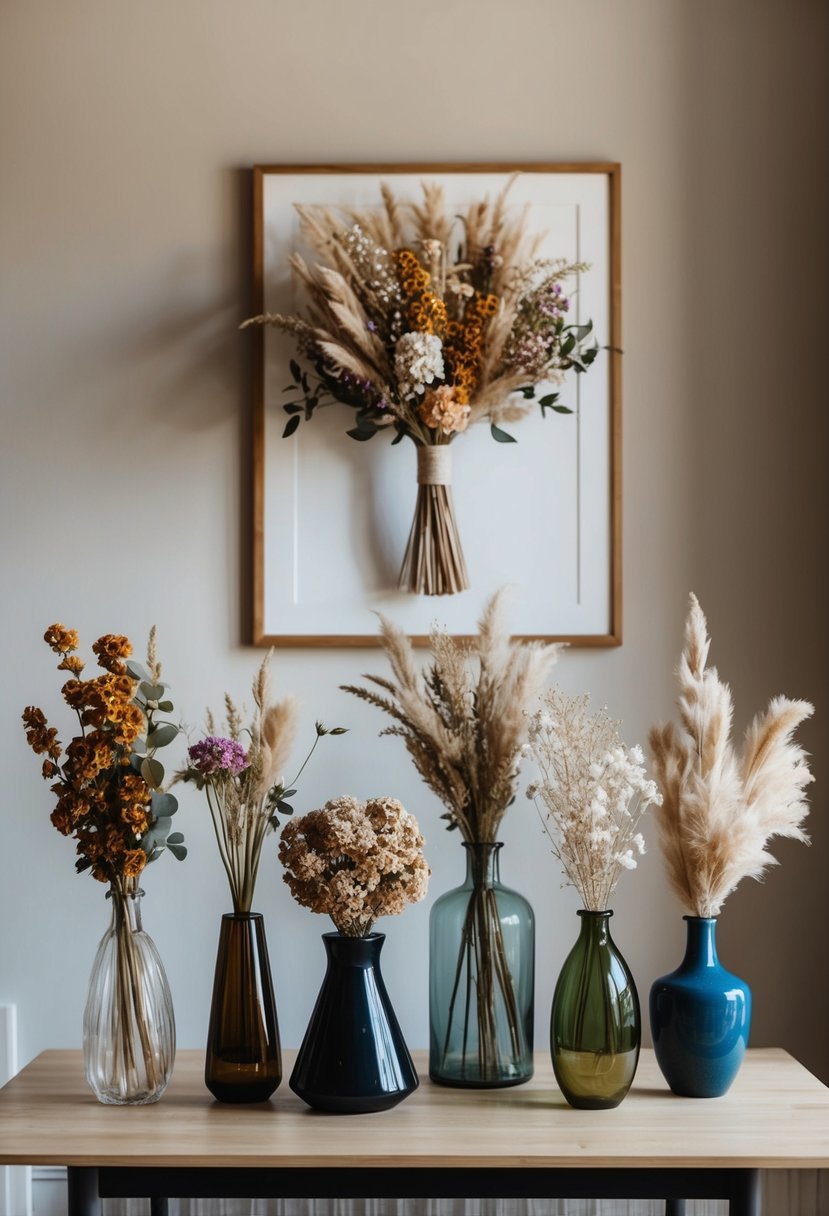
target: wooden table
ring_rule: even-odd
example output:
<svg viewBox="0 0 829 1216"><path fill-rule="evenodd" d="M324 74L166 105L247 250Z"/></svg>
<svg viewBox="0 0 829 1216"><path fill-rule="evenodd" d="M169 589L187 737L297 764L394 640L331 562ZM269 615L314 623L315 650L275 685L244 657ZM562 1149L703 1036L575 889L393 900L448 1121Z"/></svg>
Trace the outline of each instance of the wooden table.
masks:
<svg viewBox="0 0 829 1216"><path fill-rule="evenodd" d="M422 1085L412 1097L390 1112L356 1116L325 1115L308 1110L283 1083L271 1102L254 1106L219 1105L203 1087L203 1052L180 1051L168 1091L158 1104L144 1107L100 1106L85 1085L79 1051L47 1051L30 1064L0 1092L0 1164L67 1165L70 1216L100 1216L100 1196L151 1196L153 1213L166 1211L166 1197L342 1197L665 1198L667 1213L682 1213L685 1198L728 1198L732 1216L754 1216L758 1211L758 1169L829 1168L829 1090L781 1049L751 1050L730 1093L715 1100L680 1099L668 1091L650 1051L643 1051L634 1087L622 1105L611 1111L577 1111L567 1106L555 1085L548 1056L537 1055L535 1078L520 1087L492 1090L464 1090L434 1086L428 1081L425 1057L415 1055ZM286 1077L294 1054L285 1053Z"/></svg>

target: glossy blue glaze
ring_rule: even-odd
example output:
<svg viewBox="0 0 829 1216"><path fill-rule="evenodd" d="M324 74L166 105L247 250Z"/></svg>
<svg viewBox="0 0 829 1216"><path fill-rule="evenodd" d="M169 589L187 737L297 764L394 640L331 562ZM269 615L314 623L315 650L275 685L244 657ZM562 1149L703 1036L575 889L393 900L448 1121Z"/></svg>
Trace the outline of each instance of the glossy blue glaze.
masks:
<svg viewBox="0 0 829 1216"><path fill-rule="evenodd" d="M677 970L655 981L650 991L650 1021L656 1059L671 1089L679 1095L693 1097L718 1097L728 1090L739 1069L748 1043L751 1012L751 993L747 983L729 972L719 963L716 946L716 920L686 916L687 944L685 957Z"/></svg>
<svg viewBox="0 0 829 1216"><path fill-rule="evenodd" d="M386 936L376 933L363 938L343 936L335 932L322 935L327 955L327 970L289 1082L291 1089L310 1106L335 1113L363 1113L391 1108L417 1089L419 1080L388 997L379 968L379 955Z"/></svg>

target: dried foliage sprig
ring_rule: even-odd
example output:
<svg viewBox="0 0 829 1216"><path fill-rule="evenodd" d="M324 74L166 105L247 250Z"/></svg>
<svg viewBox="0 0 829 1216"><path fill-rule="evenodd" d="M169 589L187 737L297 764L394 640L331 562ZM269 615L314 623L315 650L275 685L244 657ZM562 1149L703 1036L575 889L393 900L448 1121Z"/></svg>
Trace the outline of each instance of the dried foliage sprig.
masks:
<svg viewBox="0 0 829 1216"><path fill-rule="evenodd" d="M362 802L350 797L340 797L284 826L278 855L286 871L283 877L296 901L315 912L329 915L341 935L363 937L371 932L374 922L382 916L400 914L406 906L425 898L430 871L422 852L424 841L415 818L394 798L377 798Z"/></svg>
<svg viewBox="0 0 829 1216"><path fill-rule="evenodd" d="M444 802L448 829L458 829L469 843L494 843L503 817L515 795L521 755L527 728L526 711L539 693L562 647L538 643L520 644L512 642L504 620L504 589L489 599L480 618L477 642L467 646L437 628L431 634L431 662L421 673L408 637L388 619L381 616L380 640L391 665L392 678L364 675L379 691L359 686L343 686L345 690L385 711L395 722L380 733L401 736L422 780Z"/></svg>
<svg viewBox="0 0 829 1216"><path fill-rule="evenodd" d="M662 801L655 783L646 776L641 747L627 748L605 708L591 715L588 696L570 697L558 688L544 695L540 708L530 717L529 746L540 770L540 780L528 786L527 796L535 800L554 855L562 865L568 883L577 889L587 910L606 911L622 870L636 869L636 857L646 852L644 840L637 828L648 805Z"/></svg>
<svg viewBox="0 0 829 1216"><path fill-rule="evenodd" d="M720 680L715 668L705 669L710 645L706 620L696 597L692 593L685 632L685 644L678 669L680 729L670 723L654 727L649 734L654 766L664 799L658 818L661 842L672 887L687 911L699 917L717 917L726 898L745 877L761 878L769 865L777 864L767 845L773 837L786 837L809 843L802 824L809 809L802 792L813 779L804 750L792 740L793 732L815 711L810 703L775 696L764 713L759 713L747 729L741 753L731 745L733 707L730 689Z"/></svg>
<svg viewBox="0 0 829 1216"><path fill-rule="evenodd" d="M60 659L58 670L69 674L61 689L64 701L76 713L81 731L64 747L40 708L29 706L23 712L27 741L36 754L44 756L42 772L57 800L50 819L58 831L77 840L77 872L90 871L93 877L120 892L134 891L143 868L167 849L180 860L186 856L183 834L169 831L178 801L163 789L165 770L156 753L178 737L180 726L165 719L174 709L157 659L155 626L150 630L146 668L132 659L132 644L124 635L104 634L91 647L103 672L86 680L81 678L85 664L77 654L78 632L56 623L47 629L43 639Z"/></svg>
<svg viewBox="0 0 829 1216"><path fill-rule="evenodd" d="M269 692L269 668L273 651L269 651L259 668L251 686L255 709L250 726L244 727L242 713L229 695L225 694L226 734L219 734L215 717L208 709L207 720L208 735L188 748L189 765L176 776L205 791L222 862L228 877L234 913L250 913L265 835L279 826L279 814L291 815L293 808L287 800L297 793L296 784L322 736L346 734L345 727L327 728L317 721L314 742L292 782L285 782L283 774L292 749L298 721L298 703L292 695L272 704Z"/></svg>

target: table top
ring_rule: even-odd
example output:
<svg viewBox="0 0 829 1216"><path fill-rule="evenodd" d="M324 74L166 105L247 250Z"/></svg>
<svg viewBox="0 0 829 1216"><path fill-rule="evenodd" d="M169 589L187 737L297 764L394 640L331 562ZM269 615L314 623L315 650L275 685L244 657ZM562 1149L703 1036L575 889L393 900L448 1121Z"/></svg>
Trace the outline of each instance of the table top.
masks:
<svg viewBox="0 0 829 1216"><path fill-rule="evenodd" d="M80 1051L48 1051L39 1056L0 1091L0 1164L41 1164L119 1166L503 1168L552 1167L829 1168L829 1089L781 1049L752 1049L729 1093L718 1099L680 1099L668 1090L650 1050L643 1050L633 1088L619 1107L603 1112L570 1109L556 1086L549 1057L538 1053L534 1078L522 1086L477 1091L436 1086L429 1081L425 1053L414 1053L422 1084L415 1094L388 1112L346 1116L311 1111L289 1090L286 1078L269 1102L250 1106L217 1104L203 1085L203 1052L179 1051L168 1091L157 1104L138 1108L100 1105L85 1084ZM289 1076L295 1053L285 1052L285 1077Z"/></svg>

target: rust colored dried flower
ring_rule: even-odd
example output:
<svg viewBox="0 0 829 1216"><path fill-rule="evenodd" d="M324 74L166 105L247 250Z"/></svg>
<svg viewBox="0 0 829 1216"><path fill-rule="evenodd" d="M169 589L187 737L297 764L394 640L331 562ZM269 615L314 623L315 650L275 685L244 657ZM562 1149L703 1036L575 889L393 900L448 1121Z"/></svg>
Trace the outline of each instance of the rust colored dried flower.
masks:
<svg viewBox="0 0 829 1216"><path fill-rule="evenodd" d="M68 671L77 676L81 673L85 665L79 656L65 654L62 660L57 666L57 670Z"/></svg>
<svg viewBox="0 0 829 1216"><path fill-rule="evenodd" d="M78 631L67 628L61 624L53 624L44 632L44 640L54 652L63 655L78 648L79 641Z"/></svg>
<svg viewBox="0 0 829 1216"><path fill-rule="evenodd" d="M26 736L28 744L37 755L47 754L53 760L59 759L62 753L61 746L57 738L57 730L49 727L44 714L38 707L30 706L24 710L22 717L26 730ZM51 777L54 773L46 773L46 766L44 765L44 777Z"/></svg>
<svg viewBox="0 0 829 1216"><path fill-rule="evenodd" d="M408 904L421 900L426 893L430 871L422 853L423 841L416 819L394 798L378 798L362 802L350 797L340 797L284 826L278 855L286 870L284 878L296 900L313 911L329 915L340 933L347 936L366 936L379 916L400 914Z"/></svg>
<svg viewBox="0 0 829 1216"><path fill-rule="evenodd" d="M156 715L173 710L168 698L148 697L148 678L158 684L160 671L155 652L154 629L148 647L148 670L141 678L132 675L121 660L133 652L127 637L111 634L100 637L93 648L105 670L90 680L78 679L84 662L68 653L78 645L78 632L54 624L45 632L45 642L62 657L57 669L70 674L62 688L63 699L80 719L80 733L70 740L65 751L40 708L28 706L22 715L27 741L37 755L46 755L40 769L56 801L50 820L61 834L75 837L78 855L75 866L78 873L89 870L97 880L110 884L123 895L125 881L133 879L167 847L181 860L186 854L181 833L166 833L166 823L177 805L172 794L164 794L164 816L153 813L153 792L163 790L164 770L155 753L175 738L175 724L158 720Z"/></svg>
<svg viewBox="0 0 829 1216"><path fill-rule="evenodd" d="M123 856L122 861L122 872L127 877L136 877L140 875L146 865L147 857L143 850L140 849L128 850Z"/></svg>
<svg viewBox="0 0 829 1216"><path fill-rule="evenodd" d="M133 649L129 639L122 635L107 634L98 639L92 646L92 650L98 658L98 665L111 672L122 675L126 670L122 660L132 655Z"/></svg>

